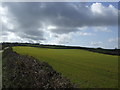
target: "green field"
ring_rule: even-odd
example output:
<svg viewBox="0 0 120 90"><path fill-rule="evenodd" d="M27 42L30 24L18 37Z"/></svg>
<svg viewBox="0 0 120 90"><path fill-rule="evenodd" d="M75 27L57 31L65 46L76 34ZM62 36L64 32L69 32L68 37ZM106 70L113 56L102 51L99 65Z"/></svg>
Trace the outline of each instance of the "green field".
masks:
<svg viewBox="0 0 120 90"><path fill-rule="evenodd" d="M118 56L114 56L110 55L96 53L84 50L76 49L57 49L39 48L34 47L16 46L18 47L13 47L14 51L15 51L20 54L33 56L38 59L42 61L48 62L55 70L61 73L62 73L62 75L70 79L72 82L77 83L78 87L81 88L96 88L94 87L101 88L114 88L118 87Z"/></svg>

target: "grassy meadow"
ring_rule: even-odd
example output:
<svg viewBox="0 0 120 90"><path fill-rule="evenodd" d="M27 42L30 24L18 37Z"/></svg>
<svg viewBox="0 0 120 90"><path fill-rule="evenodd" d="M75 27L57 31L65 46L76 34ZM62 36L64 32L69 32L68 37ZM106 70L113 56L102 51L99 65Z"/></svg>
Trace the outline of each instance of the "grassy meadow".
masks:
<svg viewBox="0 0 120 90"><path fill-rule="evenodd" d="M73 82L77 84L79 88L114 88L118 87L118 56L107 55L105 54L96 53L84 50L78 49L56 49L42 48L22 46L15 46L17 47L13 47L13 50L20 54L25 55L29 55L34 57L38 59L39 60L47 62L57 71L61 73L62 73L62 75L68 78Z"/></svg>

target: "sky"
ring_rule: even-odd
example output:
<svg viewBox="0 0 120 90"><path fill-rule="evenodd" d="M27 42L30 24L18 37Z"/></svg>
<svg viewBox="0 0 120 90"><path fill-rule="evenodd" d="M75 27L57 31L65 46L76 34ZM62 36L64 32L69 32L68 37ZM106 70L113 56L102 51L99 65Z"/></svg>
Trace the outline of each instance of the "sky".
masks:
<svg viewBox="0 0 120 90"><path fill-rule="evenodd" d="M2 29L0 33L1 35L0 42L17 42L26 43L24 42L33 43L49 44L56 45L62 45L75 46L88 47L92 47L97 48L97 47L114 49L112 48L118 48L118 39L119 41L118 32L118 11L119 13L118 7L118 3L116 2L5 2L0 5L0 12L1 18L0 22L2 23Z"/></svg>

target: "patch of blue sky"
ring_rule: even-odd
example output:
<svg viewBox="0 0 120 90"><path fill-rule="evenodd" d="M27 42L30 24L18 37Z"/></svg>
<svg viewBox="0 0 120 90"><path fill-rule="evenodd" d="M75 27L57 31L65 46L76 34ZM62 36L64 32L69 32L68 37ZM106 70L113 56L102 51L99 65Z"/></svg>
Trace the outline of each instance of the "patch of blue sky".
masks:
<svg viewBox="0 0 120 90"><path fill-rule="evenodd" d="M86 30L82 32L89 33L91 33L91 35L81 35L77 33L74 33L72 36L72 41L67 44L68 45L82 46L85 47L95 47L110 48L115 48L116 47L118 43L110 42L108 41L111 39L116 39L118 36L118 28L116 27L108 27L108 29L112 31L108 32L104 31L97 30L99 31L95 31L95 28L91 27L90 27ZM90 43L95 42L101 44L96 46L95 46Z"/></svg>

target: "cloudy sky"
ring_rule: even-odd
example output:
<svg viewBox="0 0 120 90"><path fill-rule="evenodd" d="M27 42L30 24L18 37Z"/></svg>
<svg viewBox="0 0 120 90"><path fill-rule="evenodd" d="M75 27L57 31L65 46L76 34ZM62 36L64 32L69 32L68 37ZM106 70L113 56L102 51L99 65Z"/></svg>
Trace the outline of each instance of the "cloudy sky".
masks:
<svg viewBox="0 0 120 90"><path fill-rule="evenodd" d="M0 5L0 14L2 18L1 18L0 22L2 22L2 30L1 35L0 42L24 42L37 43L48 44L69 45L75 46L92 47L113 48L118 47L118 4L117 2L111 3L106 2L102 3L98 2L73 2L56 2L58 3L52 2L23 2L5 2Z"/></svg>

